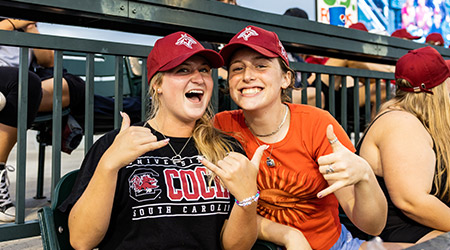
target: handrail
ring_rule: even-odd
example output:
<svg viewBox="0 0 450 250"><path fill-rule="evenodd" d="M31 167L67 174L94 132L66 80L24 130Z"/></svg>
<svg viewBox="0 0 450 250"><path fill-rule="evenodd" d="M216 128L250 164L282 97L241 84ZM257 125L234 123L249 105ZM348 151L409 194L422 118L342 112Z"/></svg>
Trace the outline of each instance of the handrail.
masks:
<svg viewBox="0 0 450 250"><path fill-rule="evenodd" d="M292 17L267 13L238 6L227 5L213 0L190 0L181 1L159 0L79 0L75 1L47 0L0 0L0 16L15 17L45 22L106 29L161 36L180 30L188 32L201 41L225 43L237 32L247 25L252 24L276 32L285 46L287 51L370 62L383 63L393 65L395 61L409 50L425 46L414 42L314 22ZM73 51L87 53L86 103L88 120L92 121L93 103L93 71L94 53L114 55L118 58L124 56L146 57L152 46L147 46L112 42L5 31L0 31L0 44L21 47L24 52L29 48L54 49L58 55L57 63L61 63L61 51ZM18 153L17 196L18 218L15 223L0 225L0 241L34 236L39 234L39 228L36 221L24 221L23 211L24 207L25 185L26 129L19 123ZM370 78L377 80L377 107L379 104L380 80L389 80L395 78L391 73L299 63L290 63L296 71L332 75L350 75L355 79ZM56 183L60 175L58 162L61 158L55 152L53 160L55 167L52 183ZM434 47L446 58L450 58L450 50L440 47ZM116 96L121 91L121 84L119 79L116 83ZM54 114L58 121L61 113L57 106ZM92 135L92 126L86 125L87 135ZM86 138L86 149L92 144L92 138ZM121 64L117 62L116 71L120 75ZM119 125L116 112L115 125ZM117 103L116 111L120 109L120 102ZM20 117L26 117L26 113L20 113ZM213 96L217 97L217 87ZM342 125L346 127L346 119ZM358 129L354 132L359 136ZM142 89L146 87L145 80ZM333 92L329 97L334 98Z"/></svg>
<svg viewBox="0 0 450 250"><path fill-rule="evenodd" d="M369 33L315 22L293 17L273 14L237 6L233 6L210 0L184 1L150 0L105 0L93 1L89 0L67 1L43 0L0 0L0 15L14 16L41 21L125 31L143 34L160 35L165 35L178 30L183 30L190 33L199 40L226 43L234 34L247 25L252 24L271 30L277 33L288 51L321 55L325 56L390 64L395 64L395 61L409 50L418 48L424 45L396 38ZM445 58L450 57L450 51L441 47L435 47Z"/></svg>

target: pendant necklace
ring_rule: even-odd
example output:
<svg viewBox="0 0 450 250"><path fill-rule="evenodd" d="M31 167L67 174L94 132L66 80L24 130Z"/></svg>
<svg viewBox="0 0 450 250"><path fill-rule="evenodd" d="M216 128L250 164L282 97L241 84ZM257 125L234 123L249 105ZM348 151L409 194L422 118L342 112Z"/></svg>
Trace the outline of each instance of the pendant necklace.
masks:
<svg viewBox="0 0 450 250"><path fill-rule="evenodd" d="M257 137L268 137L273 135L280 131L281 128L284 124L286 120L289 108L286 104L285 106L286 109L284 117L282 121L276 130L268 134L262 134L264 135L257 134L255 133L247 123L247 122L244 117L244 119L245 123L251 132L255 139L259 147L260 146L261 146L259 142ZM267 157L266 158L266 165L271 168L276 166L274 159L271 158L274 146L272 145L269 156Z"/></svg>
<svg viewBox="0 0 450 250"><path fill-rule="evenodd" d="M272 144L272 147L270 151L270 153L268 157L266 157L266 165L271 168L271 167L275 167L275 161L271 158L272 154L272 152L274 147ZM257 138L255 136L256 143L257 141L258 146L261 146L260 143L259 143Z"/></svg>
<svg viewBox="0 0 450 250"><path fill-rule="evenodd" d="M192 135L191 135L186 142L182 148L179 152L180 153L176 153L176 152L170 142L170 140L168 143L169 147L170 147L174 154L174 155L171 159L174 164L177 164L181 162L181 154L191 139L192 137ZM155 124L157 128L158 132L159 132L159 127L155 120ZM161 132L159 133L165 138L163 139L167 139L165 135ZM145 124L144 125L145 127Z"/></svg>

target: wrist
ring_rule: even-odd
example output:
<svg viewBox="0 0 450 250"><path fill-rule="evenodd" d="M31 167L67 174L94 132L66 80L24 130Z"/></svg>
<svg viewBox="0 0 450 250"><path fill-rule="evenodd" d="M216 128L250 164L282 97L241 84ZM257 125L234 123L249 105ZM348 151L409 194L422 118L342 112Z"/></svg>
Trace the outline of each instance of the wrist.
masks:
<svg viewBox="0 0 450 250"><path fill-rule="evenodd" d="M259 198L260 194L259 190L257 190L256 194L252 196L246 198L239 201L240 200L235 199L235 203L239 206L241 207L245 207L251 205L253 203L257 203L257 202Z"/></svg>

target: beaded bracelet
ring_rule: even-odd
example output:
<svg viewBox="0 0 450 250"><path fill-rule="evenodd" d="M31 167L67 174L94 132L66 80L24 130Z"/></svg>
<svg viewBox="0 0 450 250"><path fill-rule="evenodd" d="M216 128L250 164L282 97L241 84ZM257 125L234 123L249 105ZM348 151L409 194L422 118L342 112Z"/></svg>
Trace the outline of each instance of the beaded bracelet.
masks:
<svg viewBox="0 0 450 250"><path fill-rule="evenodd" d="M14 24L10 19L5 19L12 25L13 29L13 30L17 30L17 29Z"/></svg>
<svg viewBox="0 0 450 250"><path fill-rule="evenodd" d="M235 201L238 206L244 207L250 205L254 202L257 202L259 198L260 193L259 190L258 190L256 194L254 196L250 197L247 198L241 201L238 201L236 198Z"/></svg>

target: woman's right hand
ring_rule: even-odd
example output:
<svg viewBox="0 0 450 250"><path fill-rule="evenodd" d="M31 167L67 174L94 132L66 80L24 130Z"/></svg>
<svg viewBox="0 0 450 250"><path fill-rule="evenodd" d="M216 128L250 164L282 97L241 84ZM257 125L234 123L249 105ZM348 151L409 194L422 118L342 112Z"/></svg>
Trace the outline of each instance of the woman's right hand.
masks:
<svg viewBox="0 0 450 250"><path fill-rule="evenodd" d="M138 126L130 126L130 118L125 112L120 112L123 119L120 130L112 144L103 155L102 160L105 165L103 166L108 166L117 170L127 165L142 155L150 151L166 146L170 140L168 139L157 141L156 136L151 133L150 129Z"/></svg>
<svg viewBox="0 0 450 250"><path fill-rule="evenodd" d="M203 158L201 160L202 164L219 176L221 180L226 187L234 196L239 201L241 201L256 194L257 190L256 180L259 169L260 161L264 151L267 147L267 145L263 145L258 147L253 156L252 160L249 160L246 156L236 152L230 152L223 160L219 160L216 165Z"/></svg>

